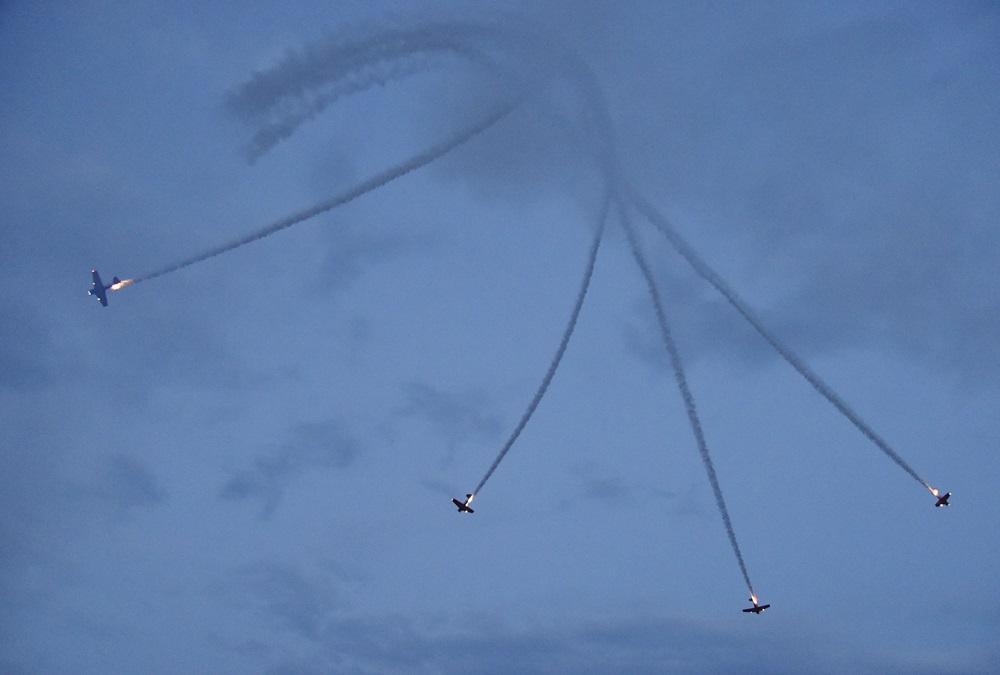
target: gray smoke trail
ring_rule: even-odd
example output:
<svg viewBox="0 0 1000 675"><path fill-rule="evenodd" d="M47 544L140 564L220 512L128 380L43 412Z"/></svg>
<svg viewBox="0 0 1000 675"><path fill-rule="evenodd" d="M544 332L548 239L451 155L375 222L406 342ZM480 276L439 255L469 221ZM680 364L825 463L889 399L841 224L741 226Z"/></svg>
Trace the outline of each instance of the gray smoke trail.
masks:
<svg viewBox="0 0 1000 675"><path fill-rule="evenodd" d="M440 22L402 29L361 30L362 36L344 36L306 47L300 52L290 52L283 61L266 71L257 73L227 97L227 108L249 120L270 114L280 117L277 121L264 124L249 147L251 158L256 158L341 97L358 92L391 79L400 79L420 70L419 56L440 53L454 53L487 68L504 84L521 93L512 103L504 104L475 124L394 168L390 168L338 195L237 239L151 273L128 280L123 286L161 276L256 241L353 200L433 161L492 126L518 106L538 86L499 65L501 55L491 56L486 53L489 47L516 48L518 36L493 25L455 22Z"/></svg>
<svg viewBox="0 0 1000 675"><path fill-rule="evenodd" d="M856 413L853 409L800 358L763 325L762 321L736 293L694 250L674 229L667 219L638 194L632 191L630 199L649 222L653 224L700 276L717 289L723 296L776 351L791 366L886 455L913 478L934 494L934 489Z"/></svg>
<svg viewBox="0 0 1000 675"><path fill-rule="evenodd" d="M669 354L678 387L682 396L689 421L717 503L730 543L751 596L756 598L741 551L739 547L704 434L693 395L689 387L678 349L673 337L654 277L644 257L627 213L627 207L622 200L617 201L619 216L628 239L632 254L645 280L653 302L662 337Z"/></svg>
<svg viewBox="0 0 1000 675"><path fill-rule="evenodd" d="M452 52L475 61L484 58L481 49L499 31L489 25L457 22L430 22L409 27L375 26L358 26L338 35L332 35L297 49L289 49L282 60L264 71L257 71L242 85L227 96L227 106L232 112L249 119L259 116L280 105L291 105L310 96L312 91L328 85L331 95L337 86L342 86L349 92L379 84L379 77L392 78L385 68L408 67L413 73L421 68L389 63L420 53Z"/></svg>
<svg viewBox="0 0 1000 675"><path fill-rule="evenodd" d="M280 62L265 71L258 72L227 96L226 107L233 113L247 120L274 119L263 122L253 139L245 148L251 163L290 135L303 123L315 117L339 99L391 81L404 79L429 67L430 57L450 53L482 66L495 75L513 79L513 70L499 67L496 60L486 53L490 47L498 47L497 40L509 41L497 27L457 22L438 22L403 28L394 27L360 28L288 52Z"/></svg>
<svg viewBox="0 0 1000 675"><path fill-rule="evenodd" d="M304 123L316 117L340 98L363 91L375 85L382 85L391 80L401 80L422 70L424 66L413 59L393 63L394 68L385 67L376 71L356 72L325 91L311 92L307 97L304 93L300 100L295 101L295 105L283 105L278 120L262 123L250 142L242 148L251 165L282 141L290 137Z"/></svg>
<svg viewBox="0 0 1000 675"><path fill-rule="evenodd" d="M547 390L560 364L573 333L586 296L593 273L599 248L602 240L610 203L610 193L607 193L601 208L599 222L589 254L585 272L577 296L575 304L558 348L540 385L517 425L492 463L472 493L477 495L492 475L500 463L516 441L539 405Z"/></svg>
<svg viewBox="0 0 1000 675"><path fill-rule="evenodd" d="M153 272L131 279L129 283L137 283L155 278L222 254L261 239L344 204L375 190L394 180L428 164L496 124L518 106L524 98L520 97L511 102L501 105L489 115L446 140L433 146L403 163L382 172L331 198L275 222L249 234Z"/></svg>

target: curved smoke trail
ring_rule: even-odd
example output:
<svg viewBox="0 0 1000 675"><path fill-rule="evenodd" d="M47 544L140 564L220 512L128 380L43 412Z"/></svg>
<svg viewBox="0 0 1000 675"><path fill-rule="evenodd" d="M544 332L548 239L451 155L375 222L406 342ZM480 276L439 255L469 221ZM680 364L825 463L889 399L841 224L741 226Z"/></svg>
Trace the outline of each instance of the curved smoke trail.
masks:
<svg viewBox="0 0 1000 675"><path fill-rule="evenodd" d="M294 101L280 107L279 119L262 123L250 142L242 148L251 165L282 141L290 137L304 123L316 117L340 98L363 91L377 85L382 85L391 80L401 80L424 69L424 65L413 59L386 64L378 70L356 73L346 76L334 86L328 86L325 91L312 92L308 97L304 94ZM231 97L227 105L231 110L235 110L239 100Z"/></svg>
<svg viewBox="0 0 1000 675"><path fill-rule="evenodd" d="M299 126L318 115L339 99L393 81L403 79L427 69L430 56L451 53L483 66L495 74L510 76L510 72L503 72L483 50L492 31L486 26L460 23L433 23L407 28L356 29L349 34L335 35L287 52L279 62L266 70L255 73L226 97L226 108L232 113L249 121L260 121L259 129L245 149L252 163L277 144L292 135Z"/></svg>
<svg viewBox="0 0 1000 675"><path fill-rule="evenodd" d="M736 293L695 251L674 229L667 219L637 193L631 192L630 199L643 216L660 231L701 277L717 289L723 296L774 349L787 362L809 383L887 456L913 478L934 494L934 489L880 436L824 381L799 357L763 325L762 321Z"/></svg>
<svg viewBox="0 0 1000 675"><path fill-rule="evenodd" d="M641 251L640 245L630 221L625 203L617 201L619 217L626 234L632 254L645 280L653 302L662 337L668 351L675 375L676 381L684 402L687 415L703 462L732 548L752 598L756 598L747 570L728 512L718 479L709 451L693 395L689 387L681 359L651 270Z"/></svg>
<svg viewBox="0 0 1000 675"><path fill-rule="evenodd" d="M502 104L478 122L397 166L386 170L342 193L241 237L150 273L122 282L121 287L155 278L222 254L263 238L351 201L435 160L491 127L513 110L537 88L528 78L516 77L510 69L503 68L487 52L488 46L514 46L514 35L492 25L455 22L439 22L415 27L360 31L360 35L341 36L308 46L298 52L290 51L282 61L268 70L257 73L226 97L229 111L250 120L277 116L276 120L263 122L247 150L252 162L338 99L394 79L402 79L421 70L420 56L452 52L487 68L494 76L520 93L512 102Z"/></svg>
<svg viewBox="0 0 1000 675"><path fill-rule="evenodd" d="M502 448L472 493L476 496L492 475L500 463L516 441L539 405L547 390L560 364L573 333L586 296L593 273L599 248L602 240L610 204L610 193L607 193L601 208L598 226L591 246L585 271L577 296L575 304L558 348L540 385L524 413Z"/></svg>
<svg viewBox="0 0 1000 675"><path fill-rule="evenodd" d="M452 137L433 146L403 163L379 173L365 181L354 186L337 195L241 237L150 273L131 279L129 283L137 283L155 278L222 254L261 239L344 204L373 191L396 179L428 164L496 124L518 106L524 98L520 97L499 107L490 114Z"/></svg>

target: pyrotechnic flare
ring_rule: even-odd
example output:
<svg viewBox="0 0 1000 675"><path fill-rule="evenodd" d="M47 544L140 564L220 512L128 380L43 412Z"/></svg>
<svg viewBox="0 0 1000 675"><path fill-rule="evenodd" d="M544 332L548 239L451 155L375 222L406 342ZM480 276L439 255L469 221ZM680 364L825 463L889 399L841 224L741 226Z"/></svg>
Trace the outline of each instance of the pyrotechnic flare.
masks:
<svg viewBox="0 0 1000 675"><path fill-rule="evenodd" d="M110 290L116 291L120 290L125 287L134 283L136 279L127 279L125 280L120 280L110 286Z"/></svg>

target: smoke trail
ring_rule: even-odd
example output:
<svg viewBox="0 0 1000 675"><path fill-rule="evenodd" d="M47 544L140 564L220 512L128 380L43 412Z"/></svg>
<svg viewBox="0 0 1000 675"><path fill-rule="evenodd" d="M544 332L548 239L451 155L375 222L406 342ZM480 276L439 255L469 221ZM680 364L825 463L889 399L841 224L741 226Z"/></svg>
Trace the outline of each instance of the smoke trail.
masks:
<svg viewBox="0 0 1000 675"><path fill-rule="evenodd" d="M751 596L756 598L735 534L710 454L692 393L689 387L678 349L673 337L654 277L644 257L627 213L627 206L619 199L617 202L620 219L628 239L632 254L645 280L653 302L662 337L668 351L675 375L676 381L684 402L687 415L717 503L730 543Z"/></svg>
<svg viewBox="0 0 1000 675"><path fill-rule="evenodd" d="M283 61L267 71L257 73L227 97L227 108L248 119L274 114L280 119L263 125L249 148L251 159L258 157L339 98L393 79L403 78L422 69L416 55L449 52L457 54L486 67L505 85L519 85L512 89L521 92L512 102L504 104L475 124L395 167L384 171L338 195L232 241L129 281L136 283L167 274L258 240L351 201L433 161L491 127L513 110L537 88L537 81L515 75L511 69L501 67L498 62L484 51L488 46L520 47L517 35L493 25L443 22L403 29L384 29L348 39L334 39L304 48L303 52L290 52Z"/></svg>
<svg viewBox="0 0 1000 675"><path fill-rule="evenodd" d="M158 277L219 255L256 241L356 199L385 185L394 180L428 164L496 124L518 106L524 97L523 96L500 106L489 115L448 139L433 146L403 163L379 173L335 196L275 222L249 234L153 272L131 279L132 283L137 283Z"/></svg>
<svg viewBox="0 0 1000 675"><path fill-rule="evenodd" d="M406 28L390 27L354 29L350 34L333 35L297 50L289 50L281 61L265 71L258 72L227 96L226 107L233 113L247 120L275 119L263 122L253 139L245 148L252 163L279 142L292 135L301 124L315 117L340 98L395 80L403 79L428 68L432 56L451 53L481 66L497 76L523 83L526 77L515 75L513 69L499 67L500 53L487 54L489 47L513 47L513 34L501 30L498 26L457 22L437 22Z"/></svg>
<svg viewBox="0 0 1000 675"><path fill-rule="evenodd" d="M458 22L432 22L405 28L386 26L358 26L338 35L329 35L323 39L304 46L298 50L290 49L281 61L268 69L254 73L249 80L227 96L227 108L246 118L258 116L281 104L293 103L307 97L311 91L325 84L332 88L343 85L346 91L356 91L355 87L367 88L379 83L380 72L391 62L420 53L452 52L475 61L485 59L482 49L492 37L495 44L499 30L489 25ZM360 78L353 82L345 82L351 77Z"/></svg>
<svg viewBox="0 0 1000 675"><path fill-rule="evenodd" d="M252 164L282 141L290 137L301 125L317 116L342 97L361 92L375 85L383 85L390 80L401 80L423 69L422 65L414 59L394 63L395 69L383 68L376 72L371 71L354 73L335 87L331 86L325 91L314 92L309 96L304 95L293 105L282 106L281 117L274 121L263 123L250 141L242 148L248 160Z"/></svg>
<svg viewBox="0 0 1000 675"><path fill-rule="evenodd" d="M605 197L600 213L598 224L590 250L586 268L571 315L555 355L539 387L517 425L496 457L472 493L477 495L492 475L500 463L516 441L539 405L547 390L560 364L573 333L586 296L593 273L600 244L602 240L610 203L610 191Z"/></svg>
<svg viewBox="0 0 1000 675"><path fill-rule="evenodd" d="M659 230L695 270L698 274L718 290L724 297L777 352L790 365L887 456L913 478L933 493L934 489L894 450L827 384L801 359L764 326L761 320L736 293L694 250L673 228L668 220L638 194L631 191L630 199L649 222Z"/></svg>

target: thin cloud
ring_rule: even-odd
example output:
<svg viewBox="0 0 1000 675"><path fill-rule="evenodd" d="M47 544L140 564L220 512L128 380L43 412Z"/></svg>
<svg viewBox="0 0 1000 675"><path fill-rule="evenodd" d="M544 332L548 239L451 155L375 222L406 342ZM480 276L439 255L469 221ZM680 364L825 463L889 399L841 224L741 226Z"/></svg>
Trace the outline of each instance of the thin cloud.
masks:
<svg viewBox="0 0 1000 675"><path fill-rule="evenodd" d="M314 471L326 471L349 468L361 454L361 446L341 420L330 420L325 422L301 424L289 431L289 439L257 457L250 468L236 471L220 490L219 495L221 499L235 501L251 499L260 500L262 504L261 517L266 519L272 514L288 486L297 476Z"/></svg>
<svg viewBox="0 0 1000 675"><path fill-rule="evenodd" d="M155 506L166 502L170 497L152 472L138 459L118 454L107 458L102 468L84 488L86 495L110 505L117 513L123 513L135 508Z"/></svg>

